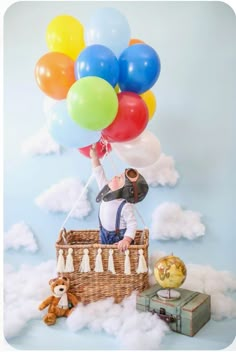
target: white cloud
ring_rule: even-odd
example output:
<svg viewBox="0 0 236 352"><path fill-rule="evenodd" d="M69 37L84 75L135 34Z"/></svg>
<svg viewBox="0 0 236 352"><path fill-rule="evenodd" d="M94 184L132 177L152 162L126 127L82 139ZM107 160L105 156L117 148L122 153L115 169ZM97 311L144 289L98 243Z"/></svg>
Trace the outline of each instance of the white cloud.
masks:
<svg viewBox="0 0 236 352"><path fill-rule="evenodd" d="M211 305L212 319L216 320L220 320L226 318L236 318L236 301L229 296L226 296L228 292L236 292L236 279L230 272L226 271L218 271L210 266L198 265L193 264L189 264L187 267L187 277L182 287L187 289L204 293L211 295Z"/></svg>
<svg viewBox="0 0 236 352"><path fill-rule="evenodd" d="M22 247L27 251L32 252L36 252L38 248L34 235L28 225L23 222L22 222L12 225L11 227L4 235L4 246L5 250L12 249L18 250L21 246Z"/></svg>
<svg viewBox="0 0 236 352"><path fill-rule="evenodd" d="M53 140L48 131L46 127L43 127L34 135L30 137L22 143L22 153L30 156L41 155L57 153L57 154L61 152L61 147Z"/></svg>
<svg viewBox="0 0 236 352"><path fill-rule="evenodd" d="M174 203L164 202L155 209L152 214L152 222L150 232L150 236L152 239L165 240L174 239L176 240L182 237L192 240L205 234L205 227L201 220L201 215L197 212L192 211L188 210L183 210L178 204Z"/></svg>
<svg viewBox="0 0 236 352"><path fill-rule="evenodd" d="M103 331L116 337L118 342L123 349L157 349L164 335L168 330L167 326L156 316L152 316L149 312L137 312L135 306L135 293L120 304L114 304L112 298L86 305L80 304L66 321L68 328L74 331L78 331L86 327L94 331ZM50 287L48 283L51 278L56 277L56 262L52 260L44 262L37 266L27 265L22 265L20 269L16 271L9 265L5 265L4 286L4 310L5 314L4 318L5 322L4 326L5 336L8 339L18 335L30 319L41 319L46 314L47 309L41 312L38 309L39 304L47 297L51 295ZM207 293L211 295L211 302L212 318L216 320L228 318L236 317L236 303L231 297L227 295L230 291L236 292L236 280L231 273L222 271L217 271L212 268L207 266L191 264L187 266L187 278L182 288ZM165 254L159 252L151 255L151 262L153 263Z"/></svg>
<svg viewBox="0 0 236 352"><path fill-rule="evenodd" d="M136 310L136 295L132 294L131 296L123 300L122 304L115 304L111 298L92 303L86 306L78 305L74 312L69 317L67 320L68 327L74 332L86 327L93 331L99 332L103 331L117 338L122 348L127 349L134 349L138 350L143 349L149 350L158 348L164 335L169 329L165 323L158 317L148 312L140 312Z"/></svg>
<svg viewBox="0 0 236 352"><path fill-rule="evenodd" d="M78 201L78 206L72 211L71 217L80 219L88 215L91 210L91 205L87 198L88 189L84 190L84 186L79 179L69 178L61 180L59 183L53 185L45 191L35 199L35 203L41 208L51 212L57 212L68 213Z"/></svg>
<svg viewBox="0 0 236 352"><path fill-rule="evenodd" d="M49 262L44 262L37 266L28 265L22 265L18 271L15 271L10 265L6 265L4 269L4 334L7 339L18 335L22 329L30 319L40 318L43 314L38 309L39 304L47 297L51 295L50 288L48 283L51 278L56 277L55 269L56 267L55 261L47 261Z"/></svg>
<svg viewBox="0 0 236 352"><path fill-rule="evenodd" d="M160 157L155 163L150 166L143 168L139 168L140 173L142 174L149 185L154 187L159 185L163 186L167 185L172 186L176 185L179 175L175 168L175 164L174 159L170 156L166 156L163 152Z"/></svg>

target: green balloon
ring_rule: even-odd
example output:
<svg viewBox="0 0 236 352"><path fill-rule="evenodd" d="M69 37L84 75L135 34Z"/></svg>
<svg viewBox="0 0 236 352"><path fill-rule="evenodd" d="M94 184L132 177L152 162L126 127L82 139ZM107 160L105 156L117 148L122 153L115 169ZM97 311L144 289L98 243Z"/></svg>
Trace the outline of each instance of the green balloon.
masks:
<svg viewBox="0 0 236 352"><path fill-rule="evenodd" d="M89 76L77 80L70 88L67 95L67 106L70 117L79 125L83 128L91 130L100 130L105 128L110 125L115 118L118 110L118 100L117 95L113 87L106 81L99 77Z"/></svg>

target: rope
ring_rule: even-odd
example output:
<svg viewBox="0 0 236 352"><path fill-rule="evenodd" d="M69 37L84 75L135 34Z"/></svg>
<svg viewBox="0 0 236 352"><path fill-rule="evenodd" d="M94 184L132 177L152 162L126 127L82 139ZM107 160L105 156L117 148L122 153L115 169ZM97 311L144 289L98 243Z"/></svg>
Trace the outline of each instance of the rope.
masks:
<svg viewBox="0 0 236 352"><path fill-rule="evenodd" d="M89 178L87 182L82 190L82 191L79 197L74 204L61 226L61 229L64 229L66 223L70 217L72 213L78 204L78 203L82 197L86 190L88 186L94 177L94 174L92 173Z"/></svg>
<svg viewBox="0 0 236 352"><path fill-rule="evenodd" d="M74 204L71 209L66 218L62 224L61 226L61 230L63 230L62 235L63 239L65 244L67 244L66 237L65 239L66 232L65 225L68 220L70 217L72 213L78 204L83 195L94 177L93 171L89 178L87 182L82 190L82 191L79 197ZM104 140L102 140L102 142L104 145L105 150L106 148L106 152L103 157L102 160L108 155L107 146L107 142Z"/></svg>
<svg viewBox="0 0 236 352"><path fill-rule="evenodd" d="M135 205L134 208L140 219L143 224L144 228L144 230L142 232L141 239L140 240L142 245L144 243L145 235L145 230L149 229L148 228L143 219L141 215Z"/></svg>
<svg viewBox="0 0 236 352"><path fill-rule="evenodd" d="M147 229L148 228L146 224L143 219L143 218L139 212L136 206L134 204L134 208L140 219L145 229Z"/></svg>

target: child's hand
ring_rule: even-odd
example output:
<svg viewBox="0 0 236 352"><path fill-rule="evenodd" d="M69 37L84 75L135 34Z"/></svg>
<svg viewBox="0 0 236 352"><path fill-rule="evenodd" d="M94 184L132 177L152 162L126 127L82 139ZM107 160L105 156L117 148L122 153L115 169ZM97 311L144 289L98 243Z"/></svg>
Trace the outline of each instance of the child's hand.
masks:
<svg viewBox="0 0 236 352"><path fill-rule="evenodd" d="M92 159L97 158L96 144L93 144L90 149L90 156Z"/></svg>
<svg viewBox="0 0 236 352"><path fill-rule="evenodd" d="M124 237L121 241L120 240L117 244L119 250L123 252L128 249L128 246L129 248L131 241L132 243L132 239L131 238L126 236L127 237Z"/></svg>
<svg viewBox="0 0 236 352"><path fill-rule="evenodd" d="M98 157L96 148L96 144L93 144L90 149L90 156L93 169L94 168L100 165L101 165L100 162L100 161Z"/></svg>

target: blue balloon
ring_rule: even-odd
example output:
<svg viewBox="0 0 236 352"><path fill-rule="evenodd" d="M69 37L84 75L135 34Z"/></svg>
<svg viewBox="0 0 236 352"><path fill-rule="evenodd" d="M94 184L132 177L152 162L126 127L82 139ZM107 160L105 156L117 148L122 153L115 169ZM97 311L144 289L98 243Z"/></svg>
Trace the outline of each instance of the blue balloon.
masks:
<svg viewBox="0 0 236 352"><path fill-rule="evenodd" d="M107 47L103 45L98 44L94 44L85 48L80 54L77 59L75 63L75 75L77 79L88 76L96 76L102 78L108 82L114 87L117 84L119 76L119 65L118 60L112 51Z"/></svg>
<svg viewBox="0 0 236 352"><path fill-rule="evenodd" d="M135 93L140 94L150 89L156 82L159 76L161 68L161 65L159 57L156 51L150 46L146 44L134 44L125 49L122 53L119 59L119 66L120 74L118 83L121 91L130 91Z"/></svg>
<svg viewBox="0 0 236 352"><path fill-rule="evenodd" d="M70 148L81 148L97 142L101 138L101 134L96 131L87 130L82 128L76 123L71 118L67 111L67 107L66 100L58 100L47 112L47 125L49 133L56 142L62 146Z"/></svg>
<svg viewBox="0 0 236 352"><path fill-rule="evenodd" d="M91 17L88 23L85 27L85 41L87 46L94 44L100 44L105 46L111 49L118 58L121 53L129 44L131 33L130 27L125 16L120 12L113 8L105 7L97 10Z"/></svg>

